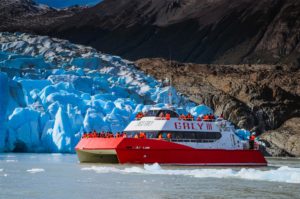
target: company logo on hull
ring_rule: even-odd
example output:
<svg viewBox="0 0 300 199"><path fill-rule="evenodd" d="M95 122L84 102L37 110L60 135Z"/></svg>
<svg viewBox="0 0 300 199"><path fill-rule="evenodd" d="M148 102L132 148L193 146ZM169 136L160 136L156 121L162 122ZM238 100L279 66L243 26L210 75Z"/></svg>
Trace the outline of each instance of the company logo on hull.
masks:
<svg viewBox="0 0 300 199"><path fill-rule="evenodd" d="M175 122L174 125L175 129L192 130L206 130L210 131L214 128L213 127L211 123L205 123L205 124L201 122L194 123L192 122L193 123L187 122Z"/></svg>

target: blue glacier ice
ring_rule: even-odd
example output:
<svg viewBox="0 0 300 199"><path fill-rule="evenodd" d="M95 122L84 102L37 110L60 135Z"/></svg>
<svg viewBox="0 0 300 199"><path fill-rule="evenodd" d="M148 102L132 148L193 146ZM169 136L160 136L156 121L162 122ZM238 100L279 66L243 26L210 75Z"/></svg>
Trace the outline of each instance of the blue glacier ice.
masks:
<svg viewBox="0 0 300 199"><path fill-rule="evenodd" d="M3 151L5 146L6 130L6 126L7 120L6 116L8 103L9 97L9 87L8 82L9 80L6 74L1 72L0 73L0 151Z"/></svg>
<svg viewBox="0 0 300 199"><path fill-rule="evenodd" d="M245 129L237 129L236 131L236 135L243 140L248 140L250 136L251 132Z"/></svg>
<svg viewBox="0 0 300 199"><path fill-rule="evenodd" d="M0 151L58 152L74 152L74 147L84 132L96 131L110 131L115 132L122 131L138 112L147 110L154 106L163 107L168 103L168 99L171 93L173 103L180 113L190 112L195 116L214 112L212 109L202 104L198 106L180 94L172 87L164 87L162 83L138 70L132 63L119 57L101 53L92 48L73 44L65 40L61 40L44 36L37 36L20 33L0 33L1 40L0 47L0 102Z"/></svg>
<svg viewBox="0 0 300 199"><path fill-rule="evenodd" d="M198 116L202 116L208 114L213 114L213 110L209 107L203 104L196 106L191 109L190 111L192 115L196 117Z"/></svg>

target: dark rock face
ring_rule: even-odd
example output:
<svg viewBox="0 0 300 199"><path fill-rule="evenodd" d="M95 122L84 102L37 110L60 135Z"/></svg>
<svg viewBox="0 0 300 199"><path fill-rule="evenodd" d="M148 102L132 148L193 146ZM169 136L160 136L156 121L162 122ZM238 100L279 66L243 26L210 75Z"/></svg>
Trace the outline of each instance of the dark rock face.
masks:
<svg viewBox="0 0 300 199"><path fill-rule="evenodd" d="M92 8L59 11L51 9L40 11L31 6L30 14L21 12L14 16L15 20L7 19L0 21L0 31L6 30L25 31L68 39L74 42L92 46L104 52L120 55L131 60L147 57L160 57L169 58L171 54L172 59L185 62L233 64L244 63L289 63L294 70L300 67L300 37L299 33L300 25L300 0L263 0L259 1L247 0L206 0L200 1L190 0L105 0ZM24 2L30 6L30 0L17 0ZM10 6L4 5L5 9Z"/></svg>
<svg viewBox="0 0 300 199"><path fill-rule="evenodd" d="M203 103L213 108L216 114L223 114L225 118L235 123L238 127L256 131L259 135L266 131L279 135L282 132L281 127L286 121L290 121L288 128L284 128L285 136L287 140L289 135L300 134L300 130L299 125L291 125L295 118L300 117L300 71L296 72L288 72L289 68L285 66L280 67L275 65L253 65L250 67L247 65L212 65L190 64L184 64L176 62L169 63L162 59L142 59L135 62L138 68L159 79L163 79L167 77L172 77L174 86L182 93L190 97L191 100L199 103ZM281 149L287 154L292 154L299 155L300 151L298 148L295 153L282 146ZM269 137L265 139L271 142L271 148L275 142ZM280 142L279 138L276 142ZM272 149L268 152L272 153ZM266 133L267 137L270 134Z"/></svg>
<svg viewBox="0 0 300 199"><path fill-rule="evenodd" d="M284 156L282 155L300 156L300 119L299 117L297 118L293 118L288 120L279 128L275 130L264 133L261 137L261 139L265 142L267 146L266 150L268 154L272 154L274 156Z"/></svg>
<svg viewBox="0 0 300 199"><path fill-rule="evenodd" d="M33 0L1 0L0 7L0 31L15 32L31 32L35 33L40 32L45 32L49 30L49 28L54 27L54 24L58 23L65 20L67 18L74 15L84 8L76 8L76 7L68 9L61 10L57 10L49 7L36 4Z"/></svg>

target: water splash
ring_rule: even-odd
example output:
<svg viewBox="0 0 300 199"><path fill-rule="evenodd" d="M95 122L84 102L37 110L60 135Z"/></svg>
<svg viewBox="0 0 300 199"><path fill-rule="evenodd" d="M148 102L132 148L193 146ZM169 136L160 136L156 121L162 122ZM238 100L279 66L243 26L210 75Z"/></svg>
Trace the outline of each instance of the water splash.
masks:
<svg viewBox="0 0 300 199"><path fill-rule="evenodd" d="M230 169L232 168L224 169L164 169L158 164L156 163L152 165L144 165L144 168L140 167L131 167L120 169L122 168L110 167L101 167L95 166L82 168L81 170L88 171L94 171L98 173L115 173L128 174L133 173L153 175L176 175L189 176L197 178L229 178L251 180L268 181L273 182L296 183L300 183L300 168L294 168L286 166L282 166L278 168L265 170L254 168Z"/></svg>

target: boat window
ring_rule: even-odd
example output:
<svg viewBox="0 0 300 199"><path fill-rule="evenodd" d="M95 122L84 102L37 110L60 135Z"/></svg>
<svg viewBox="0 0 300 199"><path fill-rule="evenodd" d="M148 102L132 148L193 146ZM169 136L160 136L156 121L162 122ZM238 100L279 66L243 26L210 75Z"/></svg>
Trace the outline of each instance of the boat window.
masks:
<svg viewBox="0 0 300 199"><path fill-rule="evenodd" d="M222 136L220 132L182 132L162 131L158 131L160 132L154 131L142 131L143 132L145 133L147 138L158 138L159 134L161 134L163 139L167 139L167 135L170 134L171 134L171 141L178 142L213 142L221 138ZM137 134L139 134L141 131L127 131L126 132L127 137L132 138Z"/></svg>
<svg viewBox="0 0 300 199"><path fill-rule="evenodd" d="M169 132L162 132L163 138L169 133L171 133L172 141L177 142L213 142L221 138L222 136L220 132L171 132L167 131Z"/></svg>
<svg viewBox="0 0 300 199"><path fill-rule="evenodd" d="M173 118L178 118L179 116L177 113L171 110L159 110L157 115L155 116L158 117L159 117L162 112L164 116L168 113L169 115L170 113L170 117Z"/></svg>
<svg viewBox="0 0 300 199"><path fill-rule="evenodd" d="M145 117L159 117L162 112L164 115L164 116L168 113L169 113L171 118L178 118L179 116L177 113L171 110L148 110L150 111L146 112Z"/></svg>
<svg viewBox="0 0 300 199"><path fill-rule="evenodd" d="M145 133L147 138L158 138L158 132L156 131L126 131L126 134L128 138L133 138L135 135L141 133L139 132L143 132Z"/></svg>
<svg viewBox="0 0 300 199"><path fill-rule="evenodd" d="M170 133L172 134L172 138L185 139L220 139L221 137L221 133L219 132L164 132L166 133Z"/></svg>
<svg viewBox="0 0 300 199"><path fill-rule="evenodd" d="M145 117L156 117L158 114L159 110L148 110L150 111L146 112Z"/></svg>
<svg viewBox="0 0 300 199"><path fill-rule="evenodd" d="M177 113L171 110L162 110L160 111L164 113L165 116L168 112L169 113L171 118L178 118L179 116ZM160 112L158 115L159 117Z"/></svg>

